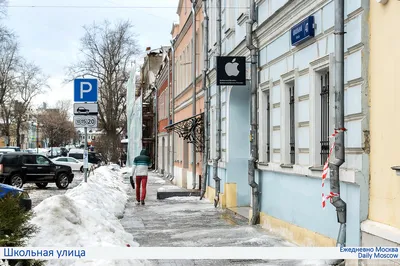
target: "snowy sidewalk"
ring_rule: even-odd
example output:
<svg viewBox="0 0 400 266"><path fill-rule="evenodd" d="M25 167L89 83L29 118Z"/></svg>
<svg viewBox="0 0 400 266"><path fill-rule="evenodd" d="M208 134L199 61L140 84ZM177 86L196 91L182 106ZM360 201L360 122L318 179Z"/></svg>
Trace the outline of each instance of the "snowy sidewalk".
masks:
<svg viewBox="0 0 400 266"><path fill-rule="evenodd" d="M163 246L174 247L181 247L185 246L198 247L205 247L216 246L220 247L229 246L262 246L266 247L279 246L294 246L283 240L269 234L260 228L246 225L238 225L222 211L215 208L207 199L199 200L199 197L179 197L162 200L156 200L157 189L163 186L164 181L154 174L150 174L147 189L146 205L142 206L135 205L136 200L134 195L135 191L131 190L130 195L122 223L126 231L134 236L134 240L144 247L159 247ZM315 262L311 264L299 261L243 261L231 260L227 261L193 260L164 260L154 261L155 265L182 265L186 266L195 265L310 265L316 265Z"/></svg>

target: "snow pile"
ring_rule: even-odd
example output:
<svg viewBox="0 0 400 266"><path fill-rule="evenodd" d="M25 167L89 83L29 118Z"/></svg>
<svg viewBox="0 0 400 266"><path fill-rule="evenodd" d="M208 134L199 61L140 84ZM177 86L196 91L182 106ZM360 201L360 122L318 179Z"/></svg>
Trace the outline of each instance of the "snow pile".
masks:
<svg viewBox="0 0 400 266"><path fill-rule="evenodd" d="M9 266L8 261L6 260L4 261L0 259L0 266Z"/></svg>
<svg viewBox="0 0 400 266"><path fill-rule="evenodd" d="M122 216L124 211L125 205L128 199L127 190L127 186L123 182L121 172L113 167L107 167L101 167L95 170L94 174L89 176L87 183L82 183L77 187L67 191L64 195L58 195L46 199L34 208L35 216L32 220L32 223L37 225L40 230L30 241L29 246L48 247L86 247L113 246L126 247L128 243L131 247L140 246L133 240L133 236L125 231L118 218ZM94 261L84 260L77 261L65 260L50 260L47 265L144 265L143 261L102 261L98 260Z"/></svg>

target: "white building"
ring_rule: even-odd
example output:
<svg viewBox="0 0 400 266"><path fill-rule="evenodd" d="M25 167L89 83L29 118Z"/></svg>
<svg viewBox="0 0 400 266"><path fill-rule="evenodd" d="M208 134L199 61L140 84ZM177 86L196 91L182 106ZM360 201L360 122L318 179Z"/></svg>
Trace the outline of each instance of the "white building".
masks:
<svg viewBox="0 0 400 266"><path fill-rule="evenodd" d="M260 187L261 221L263 226L279 233L301 245L330 246L335 244L339 226L335 209L328 201L326 211L321 208L321 181L322 167L326 159L330 144L328 136L334 132L334 23L334 2L325 0L303 0L287 1L265 0L256 2L258 7L258 21L255 28L255 43L259 50L259 159L257 181ZM347 246L360 246L360 223L366 219L368 214L369 147L368 138L368 27L367 23L369 0L347 0L345 10L346 30L345 41L345 118L347 131L345 135L346 161L341 168L341 196L347 204ZM221 87L222 101L222 159L219 164L218 174L221 179L221 204L247 216L251 205L251 191L248 182L247 167L249 158L250 104L250 79L247 87ZM249 1L227 0L222 11L223 55L250 56L245 42L246 28L245 23L248 17ZM312 15L314 19L316 36L295 47L291 43L291 28ZM215 110L216 100L215 69L210 72L211 83L211 159L215 158L216 121ZM215 66L214 54L216 39L216 8L210 8L210 30L211 68ZM213 198L215 186L211 160L207 196ZM325 194L329 194L329 178L324 190ZM208 0L208 6L215 7L215 0Z"/></svg>

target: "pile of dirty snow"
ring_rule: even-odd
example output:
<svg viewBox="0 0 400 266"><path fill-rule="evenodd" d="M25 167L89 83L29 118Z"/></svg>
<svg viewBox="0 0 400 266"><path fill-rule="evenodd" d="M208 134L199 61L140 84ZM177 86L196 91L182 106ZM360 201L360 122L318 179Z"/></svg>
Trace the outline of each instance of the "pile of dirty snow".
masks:
<svg viewBox="0 0 400 266"><path fill-rule="evenodd" d="M63 195L54 196L46 199L34 208L35 216L32 220L32 223L38 226L40 230L30 241L29 246L35 247L52 247L56 248L67 247L100 247L109 246L126 247L128 243L131 247L140 246L133 240L133 236L125 231L118 218L122 217L126 203L128 199L127 191L127 187L124 183L120 170L109 166L104 166L95 170L94 174L90 175L87 184L83 182L75 188L69 190ZM102 261L98 260L94 261L86 260L75 261L67 260L50 260L47 265L144 265L145 261L130 260L132 261Z"/></svg>

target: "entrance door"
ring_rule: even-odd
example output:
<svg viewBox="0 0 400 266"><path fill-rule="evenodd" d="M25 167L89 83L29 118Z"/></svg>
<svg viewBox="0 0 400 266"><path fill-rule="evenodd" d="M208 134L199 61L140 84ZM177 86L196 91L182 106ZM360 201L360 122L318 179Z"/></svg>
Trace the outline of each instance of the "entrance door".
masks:
<svg viewBox="0 0 400 266"><path fill-rule="evenodd" d="M248 161L250 157L250 144L249 140L250 128L250 92L249 87L245 86L243 87L234 87L231 89L229 101L229 109L228 152L227 183L236 183L237 196L236 194L237 203L237 207L248 207L251 203L251 189L248 183Z"/></svg>

